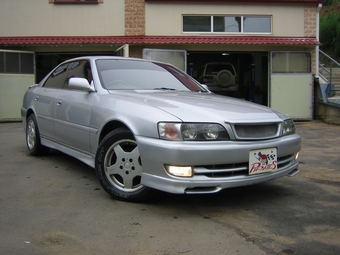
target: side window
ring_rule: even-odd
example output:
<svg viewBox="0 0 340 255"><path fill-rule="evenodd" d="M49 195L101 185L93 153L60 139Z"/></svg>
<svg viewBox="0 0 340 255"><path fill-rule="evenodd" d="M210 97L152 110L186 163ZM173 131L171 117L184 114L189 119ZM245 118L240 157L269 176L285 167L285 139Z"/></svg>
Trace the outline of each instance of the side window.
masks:
<svg viewBox="0 0 340 255"><path fill-rule="evenodd" d="M76 77L83 78L87 79L90 84L92 81L92 73L90 65L91 64L87 61L78 61L70 64L69 69L68 78Z"/></svg>
<svg viewBox="0 0 340 255"><path fill-rule="evenodd" d="M65 64L60 66L56 69L54 71L47 80L44 85L44 87L49 88L54 88L59 89L63 88L67 81L68 65L69 64Z"/></svg>

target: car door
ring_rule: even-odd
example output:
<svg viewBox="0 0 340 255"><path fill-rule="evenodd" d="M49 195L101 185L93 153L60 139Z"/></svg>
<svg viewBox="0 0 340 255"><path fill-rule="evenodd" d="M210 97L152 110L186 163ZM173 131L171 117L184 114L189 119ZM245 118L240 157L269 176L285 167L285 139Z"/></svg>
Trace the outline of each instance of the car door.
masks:
<svg viewBox="0 0 340 255"><path fill-rule="evenodd" d="M56 98L55 123L55 132L57 141L64 146L83 153L90 153L89 136L89 129L92 105L94 94L86 91L71 89L66 84L62 90L58 94ZM72 77L88 78L88 71L89 63L86 61L76 61L69 64L68 79Z"/></svg>
<svg viewBox="0 0 340 255"><path fill-rule="evenodd" d="M34 89L35 94L33 103L38 123L40 133L41 137L51 140L55 140L54 125L55 105L55 100L57 95L62 88L66 84L68 69L67 70L68 64L63 64L54 70L50 75L44 82L44 83L40 88L39 86Z"/></svg>

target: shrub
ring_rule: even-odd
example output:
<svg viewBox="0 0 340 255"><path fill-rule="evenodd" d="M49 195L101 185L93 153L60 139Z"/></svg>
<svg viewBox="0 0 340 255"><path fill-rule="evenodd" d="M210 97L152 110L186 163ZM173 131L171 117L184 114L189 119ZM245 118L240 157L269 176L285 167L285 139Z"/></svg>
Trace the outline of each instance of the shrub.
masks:
<svg viewBox="0 0 340 255"><path fill-rule="evenodd" d="M320 22L320 41L324 50L331 50L335 52L336 57L340 57L340 14L338 13L329 13L326 17L321 17Z"/></svg>
<svg viewBox="0 0 340 255"><path fill-rule="evenodd" d="M333 43L332 43L334 47L334 52L337 58L340 57L340 23L337 23L336 27L336 31L335 36L333 39ZM340 18L338 19L340 22ZM340 17L340 15L338 15L339 17Z"/></svg>
<svg viewBox="0 0 340 255"><path fill-rule="evenodd" d="M324 6L334 4L334 3L338 3L340 1L338 0L324 0L323 4Z"/></svg>

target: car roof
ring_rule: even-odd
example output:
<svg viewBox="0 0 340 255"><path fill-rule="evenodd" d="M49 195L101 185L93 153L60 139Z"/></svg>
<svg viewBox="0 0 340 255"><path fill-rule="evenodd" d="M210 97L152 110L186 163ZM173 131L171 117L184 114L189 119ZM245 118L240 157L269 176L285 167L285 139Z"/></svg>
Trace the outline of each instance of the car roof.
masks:
<svg viewBox="0 0 340 255"><path fill-rule="evenodd" d="M66 60L64 62L74 61L81 60L102 60L106 59L119 60L132 60L146 62L156 62L158 61L153 61L145 59L137 58L126 57L116 56L111 56L107 55L109 56L86 56L78 57Z"/></svg>

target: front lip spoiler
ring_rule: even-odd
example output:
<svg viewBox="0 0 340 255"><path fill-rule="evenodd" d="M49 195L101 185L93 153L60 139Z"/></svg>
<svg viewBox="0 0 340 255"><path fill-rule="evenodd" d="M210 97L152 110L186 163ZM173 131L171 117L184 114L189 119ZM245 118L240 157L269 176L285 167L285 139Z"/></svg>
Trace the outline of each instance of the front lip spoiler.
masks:
<svg viewBox="0 0 340 255"><path fill-rule="evenodd" d="M291 177L292 177L296 175L300 172L298 168L297 168L292 171L286 176Z"/></svg>
<svg viewBox="0 0 340 255"><path fill-rule="evenodd" d="M223 189L219 187L211 186L213 187L201 187L189 188L185 189L184 193L187 194L211 194L219 192Z"/></svg>
<svg viewBox="0 0 340 255"><path fill-rule="evenodd" d="M222 178L207 178L203 180L201 179L196 180L190 179L164 177L143 172L142 175L142 184L151 188L175 194L204 194L215 193L227 188L246 186L257 184L265 182L279 178L287 176L291 177L299 173L298 162L295 161L290 164L286 166L281 170L275 171L268 173L258 174L250 176L246 175Z"/></svg>
<svg viewBox="0 0 340 255"><path fill-rule="evenodd" d="M184 191L185 194L211 194L219 192L223 189L222 188L217 186L213 186L209 187L200 187L186 188ZM297 168L291 171L291 172L287 174L288 177L292 177L298 174L299 173L299 169Z"/></svg>

